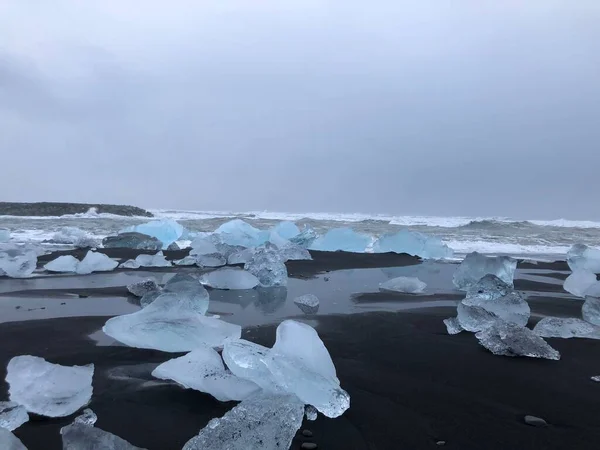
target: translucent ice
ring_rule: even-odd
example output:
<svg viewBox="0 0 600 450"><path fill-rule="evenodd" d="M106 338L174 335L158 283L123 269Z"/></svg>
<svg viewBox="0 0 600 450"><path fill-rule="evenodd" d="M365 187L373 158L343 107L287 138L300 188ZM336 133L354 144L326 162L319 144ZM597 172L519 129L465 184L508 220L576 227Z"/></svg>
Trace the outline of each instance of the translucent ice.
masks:
<svg viewBox="0 0 600 450"><path fill-rule="evenodd" d="M130 259L120 264L119 267L121 269L138 269L141 267L138 261L134 259Z"/></svg>
<svg viewBox="0 0 600 450"><path fill-rule="evenodd" d="M513 288L508 284L503 281L496 276L491 274L487 274L476 283L468 287L466 297L470 299L491 300L502 297L513 291Z"/></svg>
<svg viewBox="0 0 600 450"><path fill-rule="evenodd" d="M582 307L582 316L584 320L588 322L597 326L600 326L600 298L594 297L587 297Z"/></svg>
<svg viewBox="0 0 600 450"><path fill-rule="evenodd" d="M83 411L83 413L75 418L74 423L77 423L85 425L92 426L97 422L97 415L90 409L88 408Z"/></svg>
<svg viewBox="0 0 600 450"><path fill-rule="evenodd" d="M118 265L118 263L104 254L91 251L88 251L86 255L82 261L78 264L76 269L76 273L81 274L89 274L93 272L106 271L111 271L115 269Z"/></svg>
<svg viewBox="0 0 600 450"><path fill-rule="evenodd" d="M308 314L313 314L318 312L320 302L319 301L318 297L312 294L306 294L301 296L294 299L294 303L304 312Z"/></svg>
<svg viewBox="0 0 600 450"><path fill-rule="evenodd" d="M207 317L202 314L206 311L205 305L193 299L198 296L189 291L175 293L164 293L141 310L131 314L115 317L108 320L103 328L104 333L123 343L132 347L154 349L169 352L182 352L191 351L202 346L221 347L227 338L239 338L241 334L241 327L212 317Z"/></svg>
<svg viewBox="0 0 600 450"><path fill-rule="evenodd" d="M297 235L289 239L291 243L295 244L303 248L309 248L317 237L317 233L310 227L305 225L302 231Z"/></svg>
<svg viewBox="0 0 600 450"><path fill-rule="evenodd" d="M476 334L479 343L491 352L497 355L506 356L521 356L554 360L560 360L560 353L554 349L539 336L527 328L504 322L499 319L495 324Z"/></svg>
<svg viewBox="0 0 600 450"><path fill-rule="evenodd" d="M78 259L70 255L63 255L55 259L44 265L44 269L50 272L63 273L75 273L80 262Z"/></svg>
<svg viewBox="0 0 600 450"><path fill-rule="evenodd" d="M155 237L136 232L125 232L119 234L116 236L110 236L103 239L102 243L104 248L128 248L141 250L160 251L163 247L163 242Z"/></svg>
<svg viewBox="0 0 600 450"><path fill-rule="evenodd" d="M0 448L3 450L28 450L17 437L10 431L6 429L0 427Z"/></svg>
<svg viewBox="0 0 600 450"><path fill-rule="evenodd" d="M542 337L573 338L579 338L600 339L600 327L581 319L573 318L545 317L537 323L533 330L533 332Z"/></svg>
<svg viewBox="0 0 600 450"><path fill-rule="evenodd" d="M172 243L180 239L180 238L184 232L184 228L174 220L166 219L148 222L134 227L133 231L157 238L163 243L163 249L167 249Z"/></svg>
<svg viewBox="0 0 600 450"><path fill-rule="evenodd" d="M94 364L83 366L64 366L47 362L42 358L27 355L12 358L8 364L6 380L10 384L9 391L10 400L25 407L30 412L49 417L61 417L68 416L89 403L92 395L92 378L94 371Z"/></svg>
<svg viewBox="0 0 600 450"><path fill-rule="evenodd" d="M296 260L312 260L312 256L310 255L309 251L304 248L290 242L285 245L278 247L281 257L283 261Z"/></svg>
<svg viewBox="0 0 600 450"><path fill-rule="evenodd" d="M175 266L192 266L196 264L196 257L194 256L187 256L182 259L174 261Z"/></svg>
<svg viewBox="0 0 600 450"><path fill-rule="evenodd" d="M6 276L14 278L25 278L30 276L37 267L37 252L30 248L13 245L5 245L0 250L0 276Z"/></svg>
<svg viewBox="0 0 600 450"><path fill-rule="evenodd" d="M437 237L404 229L395 234L387 234L379 238L375 243L373 247L374 252L379 253L386 252L405 253L427 259L438 259L449 258L453 256L453 251Z"/></svg>
<svg viewBox="0 0 600 450"><path fill-rule="evenodd" d="M220 253L216 245L212 242L210 238L205 236L200 236L195 239L191 244L190 255L206 255L211 254Z"/></svg>
<svg viewBox="0 0 600 450"><path fill-rule="evenodd" d="M200 267L219 267L223 266L227 264L227 260L222 254L218 253L212 253L214 254L209 254L195 255L196 260L196 264Z"/></svg>
<svg viewBox="0 0 600 450"><path fill-rule="evenodd" d="M9 230L4 228L0 228L0 243L8 242L10 239L10 232Z"/></svg>
<svg viewBox="0 0 600 450"><path fill-rule="evenodd" d="M263 287L283 286L287 286L287 269L278 250L274 245L268 243L256 249L251 258L244 266L245 270L256 276Z"/></svg>
<svg viewBox="0 0 600 450"><path fill-rule="evenodd" d="M151 267L169 267L172 265L170 261L167 261L162 251L160 251L153 255L141 254L136 257L135 260L128 260L120 266L123 268L128 268Z"/></svg>
<svg viewBox="0 0 600 450"><path fill-rule="evenodd" d="M206 427L184 445L183 450L247 450L251 449L270 450L281 450L290 448L292 440L302 423L304 414L304 404L295 397L290 395L259 394L252 397L242 402L220 418L211 420Z"/></svg>
<svg viewBox="0 0 600 450"><path fill-rule="evenodd" d="M379 289L382 291L394 292L409 293L414 294L423 293L427 285L416 277L398 277L389 280L379 285Z"/></svg>
<svg viewBox="0 0 600 450"><path fill-rule="evenodd" d="M448 318L443 320L443 321L446 326L448 334L452 335L457 334L463 331L463 329L457 317L452 317L454 318Z"/></svg>
<svg viewBox="0 0 600 450"><path fill-rule="evenodd" d="M223 289L238 290L251 289L255 287L259 284L258 278L249 272L239 268L223 268L221 269L204 274L200 279L201 283L215 289Z"/></svg>
<svg viewBox="0 0 600 450"><path fill-rule="evenodd" d="M459 289L466 290L472 285L477 283L483 277L487 274L493 274L512 287L514 275L517 263L516 259L505 256L488 257L476 252L472 252L466 256L456 271L453 278L454 285Z"/></svg>
<svg viewBox="0 0 600 450"><path fill-rule="evenodd" d="M86 232L76 227L63 227L62 229L54 234L51 240L51 242L59 244L66 244L73 245L80 248L94 247L98 244L95 239Z"/></svg>
<svg viewBox="0 0 600 450"><path fill-rule="evenodd" d="M318 410L311 405L306 405L305 410L306 419L310 421L314 421L317 420L318 416Z"/></svg>
<svg viewBox="0 0 600 450"><path fill-rule="evenodd" d="M583 244L574 244L567 253L567 262L572 271L583 270L595 273L600 273L600 250L595 248L589 247Z"/></svg>
<svg viewBox="0 0 600 450"><path fill-rule="evenodd" d="M196 349L181 357L170 360L158 366L152 373L154 377L166 380L173 380L184 387L208 393L220 401L238 401L246 399L260 389L256 384L246 379L240 378L226 369L220 356L214 349L205 347Z"/></svg>
<svg viewBox="0 0 600 450"><path fill-rule="evenodd" d="M161 289L153 279L146 279L144 280L132 283L127 286L127 290L132 294L138 297L142 297L149 292L158 291Z"/></svg>
<svg viewBox="0 0 600 450"><path fill-rule="evenodd" d="M240 264L244 264L249 262L253 255L255 249L249 248L247 249L241 250L233 253L229 255L227 263L230 265Z"/></svg>
<svg viewBox="0 0 600 450"><path fill-rule="evenodd" d="M3 428L12 431L29 421L29 417L25 407L14 402L0 402L0 428Z"/></svg>
<svg viewBox="0 0 600 450"><path fill-rule="evenodd" d="M153 291L145 293L140 299L140 306L143 308L149 305L161 295L162 295L162 291L160 290L156 290L158 291Z"/></svg>
<svg viewBox="0 0 600 450"><path fill-rule="evenodd" d="M261 231L240 219L235 219L221 225L221 226L214 231L218 234L222 242L231 245L235 245L245 247L255 247L263 243L265 239L261 239Z"/></svg>
<svg viewBox="0 0 600 450"><path fill-rule="evenodd" d="M270 351L270 349L246 340L240 339L236 340L229 340L225 342L222 354L223 359L231 372L237 376L252 381L266 391L273 392L280 390L276 384L270 372L265 363L265 359Z"/></svg>
<svg viewBox="0 0 600 450"><path fill-rule="evenodd" d="M504 296L488 300L483 299L480 297L466 297L460 304L472 307L480 307L509 323L513 323L520 326L525 326L529 320L530 314L530 308L528 304L517 291L511 291Z"/></svg>
<svg viewBox="0 0 600 450"><path fill-rule="evenodd" d="M462 329L472 332L477 332L485 329L495 323L499 319L496 315L479 306L468 306L461 302L458 304L457 311L457 317L458 323Z"/></svg>
<svg viewBox="0 0 600 450"><path fill-rule="evenodd" d="M282 221L272 228L272 231L276 233L283 238L288 240L293 238L299 235L300 231L296 224L292 222L288 221Z"/></svg>
<svg viewBox="0 0 600 450"><path fill-rule="evenodd" d="M360 234L349 228L336 228L330 230L324 235L314 240L310 247L311 250L328 251L341 251L361 253L364 252L371 241L371 237L363 234Z"/></svg>
<svg viewBox="0 0 600 450"><path fill-rule="evenodd" d="M597 280L595 274L589 271L582 269L577 269L570 274L565 280L563 286L566 291L578 297L585 297L585 293L591 286L595 284Z"/></svg>

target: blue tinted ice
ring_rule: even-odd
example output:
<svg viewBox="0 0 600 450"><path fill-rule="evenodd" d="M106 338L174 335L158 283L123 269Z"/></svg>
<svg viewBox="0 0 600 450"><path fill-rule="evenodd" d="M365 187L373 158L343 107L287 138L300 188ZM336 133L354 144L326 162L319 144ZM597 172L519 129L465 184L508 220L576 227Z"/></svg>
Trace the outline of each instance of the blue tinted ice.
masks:
<svg viewBox="0 0 600 450"><path fill-rule="evenodd" d="M449 258L453 256L453 251L436 236L430 236L425 234L404 229L395 234L387 234L379 238L375 243L373 247L374 252L380 253L385 252L406 253L410 255L417 256L426 259L438 259Z"/></svg>
<svg viewBox="0 0 600 450"><path fill-rule="evenodd" d="M461 290L467 290L470 286L475 284L483 277L489 273L496 276L511 287L513 286L514 273L516 269L517 262L514 258L503 256L489 257L476 252L472 252L466 256L456 271L453 278L453 282L456 287Z"/></svg>
<svg viewBox="0 0 600 450"><path fill-rule="evenodd" d="M311 250L330 251L343 251L360 253L364 252L371 241L371 237L363 234L358 233L349 228L336 228L330 230L324 235L314 240L310 247Z"/></svg>

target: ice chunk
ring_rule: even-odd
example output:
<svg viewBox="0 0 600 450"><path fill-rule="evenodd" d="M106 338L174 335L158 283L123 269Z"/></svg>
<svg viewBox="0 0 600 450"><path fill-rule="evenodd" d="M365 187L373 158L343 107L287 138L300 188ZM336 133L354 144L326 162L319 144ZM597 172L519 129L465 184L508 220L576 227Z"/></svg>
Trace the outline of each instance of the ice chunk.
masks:
<svg viewBox="0 0 600 450"><path fill-rule="evenodd" d="M563 287L566 291L578 297L585 297L587 291L591 286L595 284L597 280L595 274L586 270L579 269L574 271L566 278L564 282Z"/></svg>
<svg viewBox="0 0 600 450"><path fill-rule="evenodd" d="M174 261L175 266L192 266L196 264L196 257L192 256L187 256L182 259Z"/></svg>
<svg viewBox="0 0 600 450"><path fill-rule="evenodd" d="M146 279L144 280L132 283L127 286L127 290L132 294L138 297L142 297L149 292L159 291L161 289L153 279Z"/></svg>
<svg viewBox="0 0 600 450"><path fill-rule="evenodd" d="M160 290L156 290L158 291L153 291L145 293L140 299L140 306L143 308L149 305L161 295L162 295L162 291Z"/></svg>
<svg viewBox="0 0 600 450"><path fill-rule="evenodd" d="M92 395L92 379L94 371L94 364L83 366L64 366L50 363L39 357L26 355L12 358L8 364L6 380L10 384L9 391L10 400L25 407L30 412L49 417L61 417L68 416L89 403Z"/></svg>
<svg viewBox="0 0 600 450"><path fill-rule="evenodd" d="M583 244L574 244L567 253L567 262L572 271L583 270L594 273L600 273L600 250Z"/></svg>
<svg viewBox="0 0 600 450"><path fill-rule="evenodd" d="M218 234L222 242L230 245L246 247L255 247L261 245L265 239L261 237L261 231L240 219L235 219L221 225L214 233Z"/></svg>
<svg viewBox="0 0 600 450"><path fill-rule="evenodd" d="M104 248L127 248L141 250L160 251L163 247L163 242L155 237L136 232L125 232L119 234L116 236L109 236L103 239L102 243Z"/></svg>
<svg viewBox="0 0 600 450"><path fill-rule="evenodd" d="M293 237L289 238L290 242L303 248L309 248L317 237L317 233L310 227L305 225L302 231L297 235Z"/></svg>
<svg viewBox="0 0 600 450"><path fill-rule="evenodd" d="M476 252L472 252L466 256L456 271L453 278L454 285L461 290L467 290L471 285L475 284L483 277L487 274L495 275L500 279L511 287L513 286L513 279L517 263L516 259L505 256L488 257Z"/></svg>
<svg viewBox="0 0 600 450"><path fill-rule="evenodd" d="M291 260L312 260L312 256L310 255L309 251L295 244L288 242L287 244L279 247L279 251L282 258L284 262Z"/></svg>
<svg viewBox="0 0 600 450"><path fill-rule="evenodd" d="M514 291L510 291L509 293L502 297L495 298L491 300L486 300L479 297L466 297L460 304L472 307L480 307L509 323L513 323L520 326L525 326L529 320L530 314L530 308L528 304L518 292Z"/></svg>
<svg viewBox="0 0 600 450"><path fill-rule="evenodd" d="M274 245L268 243L256 249L251 258L245 265L246 270L257 277L261 286L265 287L282 286L287 286L287 269L278 250Z"/></svg>
<svg viewBox="0 0 600 450"><path fill-rule="evenodd" d="M89 248L97 246L98 242L86 232L76 227L63 227L62 229L54 234L50 242L60 244L68 244L80 248Z"/></svg>
<svg viewBox="0 0 600 450"><path fill-rule="evenodd" d="M196 264L201 267L218 267L223 266L227 264L227 260L222 254L218 253L212 253L214 254L198 255L195 256L196 260Z"/></svg>
<svg viewBox="0 0 600 450"><path fill-rule="evenodd" d="M229 340L225 342L222 354L223 359L231 372L238 377L252 381L266 391L273 392L281 390L276 384L270 372L265 363L265 359L271 349L242 339L237 340Z"/></svg>
<svg viewBox="0 0 600 450"><path fill-rule="evenodd" d="M12 431L29 421L29 417L25 407L14 402L0 402L0 428L3 428Z"/></svg>
<svg viewBox="0 0 600 450"><path fill-rule="evenodd" d="M306 405L305 410L306 419L310 421L316 421L318 417L318 410L311 405Z"/></svg>
<svg viewBox="0 0 600 450"><path fill-rule="evenodd" d="M260 394L245 400L220 418L211 420L205 428L201 430L199 434L191 439L184 445L183 450L247 450L251 449L270 450L281 450L290 448L292 440L302 423L304 414L304 404L295 397L290 395Z"/></svg>
<svg viewBox="0 0 600 450"><path fill-rule="evenodd" d="M82 416L77 417L72 424L61 428L60 432L62 437L63 450L146 450L135 446L113 434L93 426L95 422L96 416L91 410L87 409Z"/></svg>
<svg viewBox="0 0 600 450"><path fill-rule="evenodd" d="M223 289L238 290L251 289L255 287L259 284L258 278L246 271L239 268L223 268L218 270L204 274L201 278L201 283L215 289Z"/></svg>
<svg viewBox="0 0 600 450"><path fill-rule="evenodd" d="M387 234L379 238L373 246L374 252L379 253L386 252L405 253L427 259L438 259L451 258L453 255L453 251L437 237L404 229L395 234Z"/></svg>
<svg viewBox="0 0 600 450"><path fill-rule="evenodd" d="M118 265L118 263L104 254L91 251L88 251L86 255L82 261L78 264L76 269L76 273L81 274L89 274L93 272L107 271L111 271L115 269Z"/></svg>
<svg viewBox="0 0 600 450"><path fill-rule="evenodd" d="M194 300L199 296L195 290L185 290L175 293L164 293L141 310L131 314L115 317L108 320L103 328L106 334L123 343L132 347L154 349L169 352L182 352L191 351L202 346L221 347L226 339L231 338L235 339L241 337L241 327L215 318L203 316L208 302L204 303ZM168 285L163 289L167 291Z"/></svg>
<svg viewBox="0 0 600 450"><path fill-rule="evenodd" d="M277 225L273 227L271 231L276 233L283 238L288 240L297 236L300 234L300 230L295 223L288 221L281 221Z"/></svg>
<svg viewBox="0 0 600 450"><path fill-rule="evenodd" d="M10 239L10 237L11 235L9 230L5 228L0 228L0 243L8 242Z"/></svg>
<svg viewBox="0 0 600 450"><path fill-rule="evenodd" d="M170 261L167 261L162 251L160 251L154 255L141 254L136 257L135 260L139 267L169 267L172 265Z"/></svg>
<svg viewBox="0 0 600 450"><path fill-rule="evenodd" d="M170 219L163 219L161 220L157 220L135 226L133 231L157 238L159 240L163 243L162 249L166 249L174 242L180 239L184 232L184 227L175 221Z"/></svg>
<svg viewBox="0 0 600 450"><path fill-rule="evenodd" d="M63 255L51 261L44 266L45 271L60 273L75 273L80 262L78 259L70 255Z"/></svg>
<svg viewBox="0 0 600 450"><path fill-rule="evenodd" d="M324 235L314 240L310 247L311 250L326 251L341 251L361 253L364 252L371 241L371 237L363 234L360 234L349 228L336 228L330 230Z"/></svg>
<svg viewBox="0 0 600 450"><path fill-rule="evenodd" d="M380 284L379 287L380 291L396 292L416 294L423 293L427 285L416 277L397 277Z"/></svg>
<svg viewBox="0 0 600 450"><path fill-rule="evenodd" d="M513 291L513 288L508 284L503 281L496 276L491 274L487 274L476 283L468 287L466 297L470 299L489 300L493 300L504 296Z"/></svg>
<svg viewBox="0 0 600 450"><path fill-rule="evenodd" d="M192 241L191 245L190 255L194 256L195 255L203 255L216 254L220 253L215 244L207 237L201 236Z"/></svg>
<svg viewBox="0 0 600 450"><path fill-rule="evenodd" d="M36 251L30 248L13 245L7 245L0 248L0 276L4 275L13 278L25 278L30 276L37 267L37 255Z"/></svg>
<svg viewBox="0 0 600 450"><path fill-rule="evenodd" d="M600 298L592 297L587 297L582 307L582 316L584 320L588 322L597 326L600 326Z"/></svg>
<svg viewBox="0 0 600 450"><path fill-rule="evenodd" d="M294 303L306 314L313 314L318 312L320 302L319 301L318 297L312 294L306 294L301 296L294 299Z"/></svg>
<svg viewBox="0 0 600 450"><path fill-rule="evenodd" d="M254 249L250 248L248 249L241 250L231 254L228 258L228 265L240 264L244 264L250 261L254 253Z"/></svg>
<svg viewBox="0 0 600 450"><path fill-rule="evenodd" d="M478 332L476 336L480 344L494 354L504 356L521 356L554 360L560 360L560 353L554 349L539 336L527 328L499 320L491 326L482 331Z"/></svg>
<svg viewBox="0 0 600 450"><path fill-rule="evenodd" d="M138 261L134 259L130 259L120 264L119 267L121 269L138 269L141 267Z"/></svg>
<svg viewBox="0 0 600 450"><path fill-rule="evenodd" d="M457 334L463 331L463 329L457 317L452 317L454 318L448 318L443 320L443 321L446 326L448 334L452 335Z"/></svg>
<svg viewBox="0 0 600 450"><path fill-rule="evenodd" d="M496 315L479 306L468 306L462 302L458 304L457 311L457 317L458 323L462 329L472 332L480 331L494 324L499 319Z"/></svg>
<svg viewBox="0 0 600 450"><path fill-rule="evenodd" d="M4 428L0 428L0 448L3 450L28 450L17 437L10 431Z"/></svg>
<svg viewBox="0 0 600 450"><path fill-rule="evenodd" d="M258 391L259 387L254 383L246 379L240 378L225 369L221 356L213 349L204 347L192 351L184 356L170 360L158 366L152 373L154 377L165 380L173 380L184 387L208 393L220 401L239 401L247 398Z"/></svg>
<svg viewBox="0 0 600 450"><path fill-rule="evenodd" d="M573 338L581 338L600 339L600 327L581 319L574 318L545 317L537 323L533 330L533 332L542 337Z"/></svg>

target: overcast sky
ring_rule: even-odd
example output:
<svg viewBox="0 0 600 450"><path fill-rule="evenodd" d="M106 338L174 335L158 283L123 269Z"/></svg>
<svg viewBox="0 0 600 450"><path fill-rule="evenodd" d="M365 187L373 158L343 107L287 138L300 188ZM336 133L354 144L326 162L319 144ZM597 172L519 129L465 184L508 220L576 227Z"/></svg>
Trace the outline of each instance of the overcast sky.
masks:
<svg viewBox="0 0 600 450"><path fill-rule="evenodd" d="M167 1L141 0L1 0L0 13L0 200L128 203L150 208L334 212L600 219L600 0L372 0L260 0Z"/></svg>

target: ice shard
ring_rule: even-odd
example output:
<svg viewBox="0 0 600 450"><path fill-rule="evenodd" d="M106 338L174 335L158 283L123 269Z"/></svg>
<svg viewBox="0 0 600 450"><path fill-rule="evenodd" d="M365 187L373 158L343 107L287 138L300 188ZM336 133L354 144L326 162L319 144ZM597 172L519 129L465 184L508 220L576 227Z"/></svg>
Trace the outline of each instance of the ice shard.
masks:
<svg viewBox="0 0 600 450"><path fill-rule="evenodd" d="M600 327L582 319L574 318L546 317L537 323L533 330L533 332L542 337L551 338L551 337L562 338L579 338L600 339Z"/></svg>
<svg viewBox="0 0 600 450"><path fill-rule="evenodd" d="M458 323L463 330L474 332L480 331L494 324L499 319L496 315L480 306L468 306L461 302L458 304L457 311L457 319Z"/></svg>
<svg viewBox="0 0 600 450"><path fill-rule="evenodd" d="M247 249L241 250L233 253L229 255L227 263L230 265L240 264L244 264L250 261L254 253L254 249L252 247Z"/></svg>
<svg viewBox="0 0 600 450"><path fill-rule="evenodd" d="M0 248L0 276L7 276L13 278L29 278L37 266L37 252L30 248L7 244L1 247Z"/></svg>
<svg viewBox="0 0 600 450"><path fill-rule="evenodd" d="M438 237L404 229L394 234L387 234L379 238L375 243L373 247L374 252L379 253L387 252L404 253L426 259L438 259L451 258L454 252Z"/></svg>
<svg viewBox="0 0 600 450"><path fill-rule="evenodd" d="M358 233L350 228L336 228L330 230L324 235L315 239L309 249L323 251L342 251L360 253L364 252L371 241L371 237L363 234Z"/></svg>
<svg viewBox="0 0 600 450"><path fill-rule="evenodd" d="M89 403L92 395L92 379L94 371L94 364L83 366L64 366L50 363L39 357L26 355L12 358L8 364L6 380L9 384L9 394L10 400L25 407L30 412L49 417L61 417L68 416Z"/></svg>
<svg viewBox="0 0 600 450"><path fill-rule="evenodd" d="M58 273L76 273L80 261L73 256L69 255L62 255L43 266L46 271Z"/></svg>
<svg viewBox="0 0 600 450"><path fill-rule="evenodd" d="M144 280L129 284L127 287L128 292L138 297L142 297L149 292L159 291L161 289L153 279L146 279Z"/></svg>
<svg viewBox="0 0 600 450"><path fill-rule="evenodd" d="M582 307L582 316L584 320L596 326L600 326L600 298L594 297L587 297Z"/></svg>
<svg viewBox="0 0 600 450"><path fill-rule="evenodd" d="M0 228L0 243L8 242L10 240L11 234L9 230L5 228Z"/></svg>
<svg viewBox="0 0 600 450"><path fill-rule="evenodd" d="M483 299L480 297L468 297L462 300L461 304L471 307L480 307L493 314L506 322L513 323L520 326L525 326L529 320L530 314L530 308L519 292L511 291L504 296L488 300Z"/></svg>
<svg viewBox="0 0 600 450"><path fill-rule="evenodd" d="M446 326L448 334L452 335L457 334L463 331L463 329L457 317L451 317L453 318L448 318L443 320L443 321Z"/></svg>
<svg viewBox="0 0 600 450"><path fill-rule="evenodd" d="M3 450L28 450L17 437L10 431L6 429L0 427L0 448Z"/></svg>
<svg viewBox="0 0 600 450"><path fill-rule="evenodd" d="M195 255L196 260L196 264L200 267L219 267L223 266L227 264L227 260L222 254L218 253L214 253L212 254Z"/></svg>
<svg viewBox="0 0 600 450"><path fill-rule="evenodd" d="M82 261L77 265L76 272L78 274L89 274L93 272L107 271L111 271L115 269L118 265L118 263L104 254L91 251L88 251L86 255Z"/></svg>
<svg viewBox="0 0 600 450"><path fill-rule="evenodd" d="M50 242L60 244L68 244L80 248L89 248L97 246L98 242L86 232L76 227L64 227L54 234Z"/></svg>
<svg viewBox="0 0 600 450"><path fill-rule="evenodd" d="M314 314L318 312L319 307L320 303L318 297L312 294L306 294L301 296L294 299L294 303L306 314Z"/></svg>
<svg viewBox="0 0 600 450"><path fill-rule="evenodd" d="M590 287L596 283L597 279L595 274L589 271L582 269L577 269L570 274L564 281L563 288L568 292L578 297L585 297L587 291Z"/></svg>
<svg viewBox="0 0 600 450"><path fill-rule="evenodd" d="M222 242L233 246L254 247L261 245L265 241L261 237L261 231L240 219L235 219L223 224L215 230L215 234L218 234Z"/></svg>
<svg viewBox="0 0 600 450"><path fill-rule="evenodd" d="M29 417L25 407L14 402L0 402L0 428L3 428L12 431L29 421Z"/></svg>
<svg viewBox="0 0 600 450"><path fill-rule="evenodd" d="M600 273L600 249L593 248L583 244L574 244L567 253L567 262L572 271L583 270L594 273Z"/></svg>
<svg viewBox="0 0 600 450"><path fill-rule="evenodd" d="M472 252L466 256L456 271L453 278L454 285L461 290L467 290L470 286L475 284L483 277L489 273L496 276L511 287L513 286L514 273L516 269L517 261L513 258L505 256L488 257L476 252Z"/></svg>
<svg viewBox="0 0 600 450"><path fill-rule="evenodd" d="M103 239L102 243L104 248L127 248L141 250L160 251L163 247L163 242L155 237L136 232L126 232L113 236L109 236Z"/></svg>
<svg viewBox="0 0 600 450"><path fill-rule="evenodd" d="M268 243L254 250L250 260L244 266L245 270L256 276L263 287L287 286L287 269L276 246Z"/></svg>
<svg viewBox="0 0 600 450"><path fill-rule="evenodd" d="M427 285L416 277L397 277L380 284L379 287L380 291L395 292L417 294L423 293Z"/></svg>
<svg viewBox="0 0 600 450"><path fill-rule="evenodd" d="M560 360L560 353L554 349L539 336L527 328L499 320L491 326L482 331L478 332L476 336L480 344L494 354L504 356L519 356L548 359L553 360Z"/></svg>
<svg viewBox="0 0 600 450"><path fill-rule="evenodd" d="M200 278L201 283L214 289L220 289L239 290L252 289L259 284L258 278L249 272L239 268L223 268L205 274Z"/></svg>

